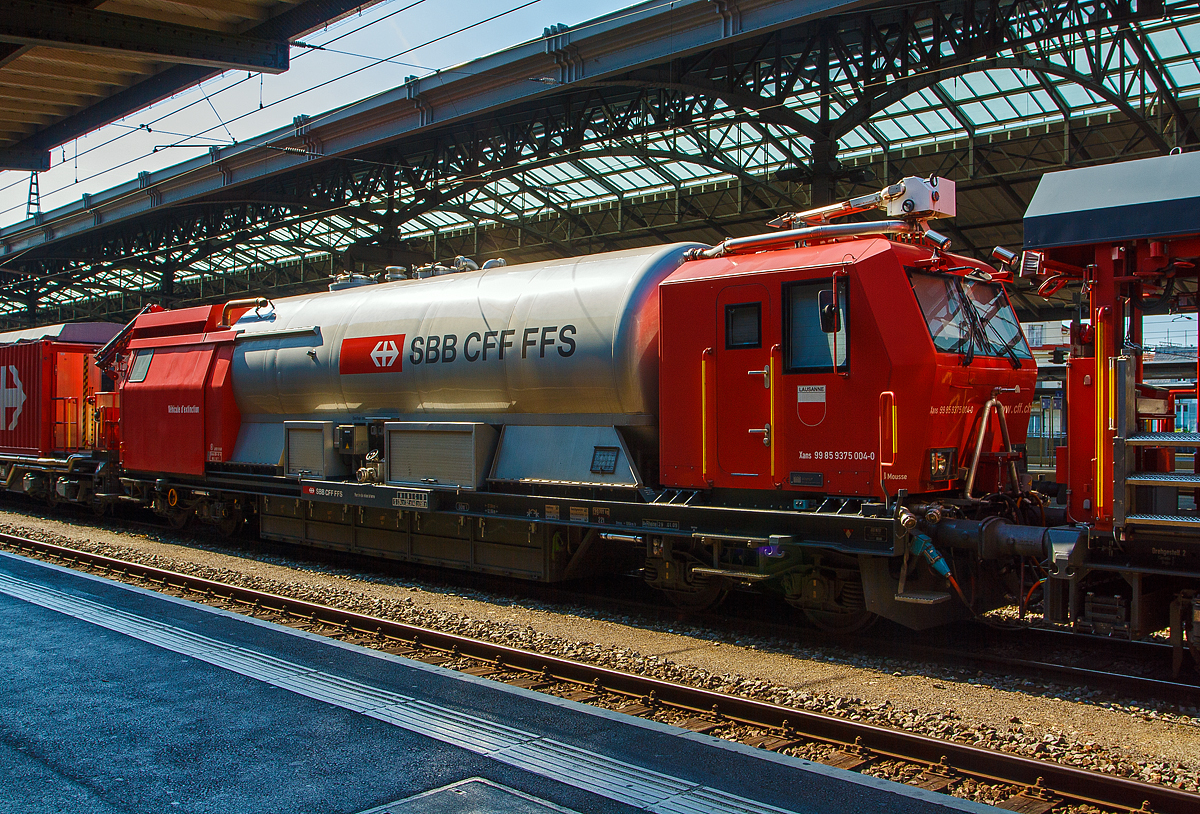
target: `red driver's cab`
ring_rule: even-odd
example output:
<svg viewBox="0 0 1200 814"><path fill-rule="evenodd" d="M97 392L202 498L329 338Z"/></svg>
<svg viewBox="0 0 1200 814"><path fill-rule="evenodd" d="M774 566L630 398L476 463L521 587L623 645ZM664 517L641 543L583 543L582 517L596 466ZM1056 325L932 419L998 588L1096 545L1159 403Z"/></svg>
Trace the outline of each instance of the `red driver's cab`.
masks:
<svg viewBox="0 0 1200 814"><path fill-rule="evenodd" d="M1003 286L1004 275L973 259L945 253L946 239L928 230L922 217L944 216L954 185L907 178L879 195L918 202L914 216L902 220L833 224L805 212L785 220L809 225L776 234L731 240L695 256L660 285L660 472L664 487L746 491L745 503L801 508L826 496L884 499L898 493L990 493L1016 477L1037 370ZM929 209L929 193L941 190L941 208Z"/></svg>

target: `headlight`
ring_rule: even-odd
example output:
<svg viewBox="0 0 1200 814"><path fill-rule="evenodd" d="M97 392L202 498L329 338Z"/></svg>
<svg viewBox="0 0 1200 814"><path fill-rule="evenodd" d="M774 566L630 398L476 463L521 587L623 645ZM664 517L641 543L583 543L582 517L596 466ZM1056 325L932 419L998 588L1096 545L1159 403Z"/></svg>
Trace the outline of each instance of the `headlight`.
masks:
<svg viewBox="0 0 1200 814"><path fill-rule="evenodd" d="M957 469L957 448L939 448L929 450L927 456L927 469L929 481L946 481L954 477Z"/></svg>

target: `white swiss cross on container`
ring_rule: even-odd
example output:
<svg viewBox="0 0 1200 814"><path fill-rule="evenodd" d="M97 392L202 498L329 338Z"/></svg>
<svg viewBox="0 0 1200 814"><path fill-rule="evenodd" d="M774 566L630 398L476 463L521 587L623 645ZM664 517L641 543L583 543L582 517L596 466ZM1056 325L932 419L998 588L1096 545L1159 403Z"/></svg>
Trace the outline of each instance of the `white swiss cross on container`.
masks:
<svg viewBox="0 0 1200 814"><path fill-rule="evenodd" d="M394 341L390 340L385 340L377 343L371 353L371 358L376 367L384 368L391 367L399 356L399 351Z"/></svg>
<svg viewBox="0 0 1200 814"><path fill-rule="evenodd" d="M16 366L0 366L0 429L14 430L22 412L26 397Z"/></svg>

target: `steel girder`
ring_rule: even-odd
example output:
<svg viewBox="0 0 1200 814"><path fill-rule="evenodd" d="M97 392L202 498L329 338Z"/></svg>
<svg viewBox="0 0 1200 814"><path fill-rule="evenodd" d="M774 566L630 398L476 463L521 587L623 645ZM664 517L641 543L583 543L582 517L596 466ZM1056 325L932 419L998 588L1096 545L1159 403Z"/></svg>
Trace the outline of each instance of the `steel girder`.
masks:
<svg viewBox="0 0 1200 814"><path fill-rule="evenodd" d="M1138 21L1196 14L1197 2L1135 7L1129 0L947 0L895 8L882 5L734 42L599 82L567 85L552 97L352 156L313 160L300 170L236 191L28 252L2 269L0 295L8 302L7 324L75 318L124 318L150 299L178 304L221 299L235 292L318 288L333 270L460 254L532 259L679 239L709 240L755 231L769 213L860 191L907 174L942 174L959 181L960 215L951 230L960 248L984 253L997 243L1020 244L1020 218L1042 171L1158 153L1197 142L1195 94L1183 98ZM964 109L1011 97L1003 87L989 95L955 90L957 80L1001 70L1032 75L1055 107L1055 114L979 127ZM902 116L944 115L953 123L941 138L896 134ZM1018 300L1026 317L1059 315L1067 303L1047 307L1023 294ZM558 190L585 187L590 193L564 197Z"/></svg>
<svg viewBox="0 0 1200 814"><path fill-rule="evenodd" d="M0 0L0 42L22 45L40 45L71 49L142 54L157 57L163 61L201 65L228 70L243 70L279 73L287 70L289 63L289 44L286 39L273 41L74 5L43 0Z"/></svg>

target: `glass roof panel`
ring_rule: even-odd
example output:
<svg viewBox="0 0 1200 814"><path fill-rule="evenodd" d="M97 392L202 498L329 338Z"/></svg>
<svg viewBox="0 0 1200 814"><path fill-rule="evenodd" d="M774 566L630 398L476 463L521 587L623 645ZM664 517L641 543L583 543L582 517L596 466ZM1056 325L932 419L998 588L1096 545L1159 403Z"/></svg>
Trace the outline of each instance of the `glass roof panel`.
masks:
<svg viewBox="0 0 1200 814"><path fill-rule="evenodd" d="M498 179L401 225L402 236L468 227L475 222L545 217L541 229L550 230L566 211L614 200L614 189L627 198L673 192L676 187L724 183L740 174L763 177L781 167L809 161L811 142L785 125L765 122L758 114L717 104L696 106L703 116L669 133L616 139L603 146L591 142L584 152ZM978 70L921 89L875 113L868 125L859 124L840 137L841 156L878 156L882 137L893 151L965 136L964 118L979 137L1030 123L1062 121L1056 94L1070 107L1073 120L1114 112L1115 106L1068 76L1047 73L1041 80L1030 69L990 68L982 61ZM376 227L344 212L327 215L315 225L269 228L243 245L196 263L179 278L190 281L204 275L235 275L248 264L280 262L341 247L372 235ZM1136 26L1187 110L1193 109L1200 98L1200 14ZM1156 122L1161 116L1153 84L1143 88L1131 66L1136 65L1136 53L1126 46L1123 75L1119 53L1097 70L1109 91L1141 108L1144 94L1148 118ZM101 269L74 288L62 288L47 297L52 302L67 302L86 291L105 287L154 290L159 283L153 273ZM1002 52L994 56L1047 62L1088 77L1094 73L1082 39L1076 38L1077 47L1064 53L1048 48L1017 54ZM831 121L855 105L859 97L851 80L843 75L830 101ZM816 93L801 93L786 100L790 111L810 122L820 121L820 100ZM1097 33L1103 52L1115 33L1106 28ZM22 306L0 301L0 313L12 313ZM416 201L412 190L404 189L398 197L408 204ZM383 200L370 204L378 213L385 210ZM953 100L955 111L943 99Z"/></svg>

